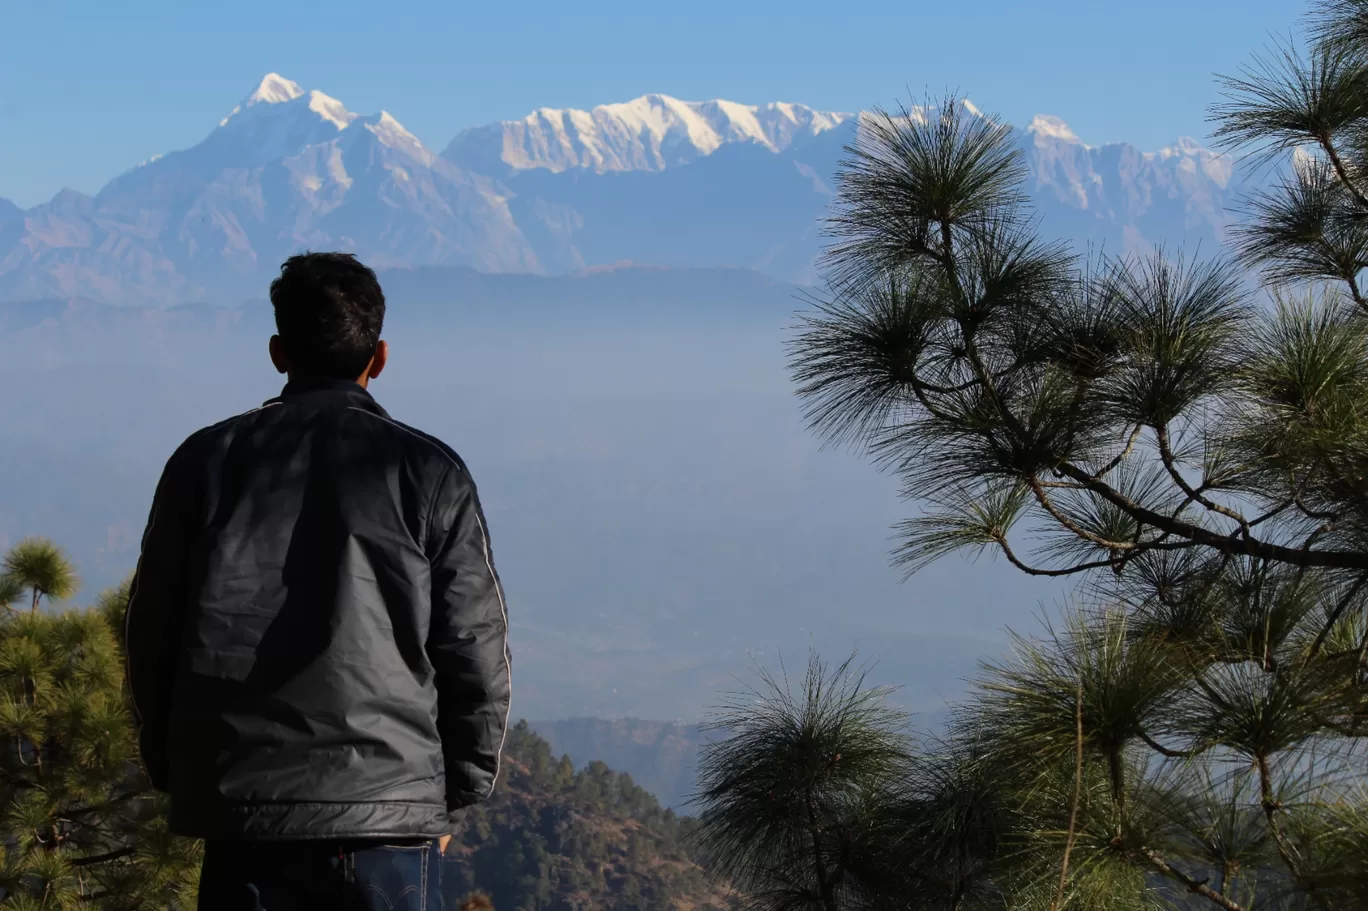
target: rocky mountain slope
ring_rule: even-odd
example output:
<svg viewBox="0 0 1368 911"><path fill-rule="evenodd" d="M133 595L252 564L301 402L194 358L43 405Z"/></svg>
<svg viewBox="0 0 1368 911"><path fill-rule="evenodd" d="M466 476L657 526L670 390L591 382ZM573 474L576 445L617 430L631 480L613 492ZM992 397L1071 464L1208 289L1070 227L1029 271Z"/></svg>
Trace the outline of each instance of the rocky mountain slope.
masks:
<svg viewBox="0 0 1368 911"><path fill-rule="evenodd" d="M833 175L862 118L785 103L687 102L657 94L586 111L542 109L526 118L465 130L438 156L387 113L359 116L335 99L271 73L196 146L151 159L116 178L92 198L69 190L27 211L0 199L0 301L73 296L114 303L162 306L194 301L233 302L260 296L284 256L305 249L349 249L379 266L464 265L491 272L563 273L625 261L662 266L739 266L797 283L813 283ZM1047 234L1117 252L1167 245L1215 252L1244 181L1232 164L1187 138L1154 153L1124 143L1088 146L1057 118L1039 116L1018 134L1030 172L1028 188Z"/></svg>

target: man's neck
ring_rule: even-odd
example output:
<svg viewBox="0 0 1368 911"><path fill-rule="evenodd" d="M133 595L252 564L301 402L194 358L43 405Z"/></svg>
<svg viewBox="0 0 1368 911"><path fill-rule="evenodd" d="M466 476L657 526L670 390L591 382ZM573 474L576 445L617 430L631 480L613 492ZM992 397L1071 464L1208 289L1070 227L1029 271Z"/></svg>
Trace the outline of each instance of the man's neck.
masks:
<svg viewBox="0 0 1368 911"><path fill-rule="evenodd" d="M355 380L345 380L323 377L304 375L296 375L293 371L286 374L288 384L306 385L315 383L326 384L333 384L350 383L364 389L368 389L369 375Z"/></svg>

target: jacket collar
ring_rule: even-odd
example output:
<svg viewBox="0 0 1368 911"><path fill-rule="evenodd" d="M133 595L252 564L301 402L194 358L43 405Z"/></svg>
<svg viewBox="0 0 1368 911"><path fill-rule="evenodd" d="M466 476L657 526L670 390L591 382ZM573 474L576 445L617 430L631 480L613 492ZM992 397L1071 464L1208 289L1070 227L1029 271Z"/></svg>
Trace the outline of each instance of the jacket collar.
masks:
<svg viewBox="0 0 1368 911"><path fill-rule="evenodd" d="M317 406L356 407L387 418L387 413L374 399L369 392L354 381L310 377L290 379L279 395L263 404L308 404Z"/></svg>

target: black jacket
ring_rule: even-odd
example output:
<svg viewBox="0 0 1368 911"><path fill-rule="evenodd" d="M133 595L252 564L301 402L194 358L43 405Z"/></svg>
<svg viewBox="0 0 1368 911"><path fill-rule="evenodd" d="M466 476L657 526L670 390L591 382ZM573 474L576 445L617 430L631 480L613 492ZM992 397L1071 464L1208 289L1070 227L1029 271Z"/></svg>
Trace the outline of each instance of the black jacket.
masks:
<svg viewBox="0 0 1368 911"><path fill-rule="evenodd" d="M156 492L128 607L126 635L129 678L138 719L142 755L153 784L172 797L171 827L180 834L210 838L287 839L438 836L450 832L461 809L490 795L498 772L511 702L507 612L475 486L462 460L440 441L390 419L365 390L352 382L296 381L263 407L195 433L171 456Z"/></svg>

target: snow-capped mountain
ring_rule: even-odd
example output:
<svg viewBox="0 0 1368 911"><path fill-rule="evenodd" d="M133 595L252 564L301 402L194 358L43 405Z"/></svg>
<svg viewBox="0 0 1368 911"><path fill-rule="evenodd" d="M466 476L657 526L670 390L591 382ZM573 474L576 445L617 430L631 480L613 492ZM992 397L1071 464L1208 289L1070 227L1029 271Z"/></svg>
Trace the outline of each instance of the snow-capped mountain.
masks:
<svg viewBox="0 0 1368 911"><path fill-rule="evenodd" d="M460 133L444 151L442 156L463 166L488 173L544 168L556 171L579 169L598 171L660 170L689 163L710 155L724 145L735 143L754 144L776 154L805 139L830 130L851 118L849 114L820 112L799 104L773 103L757 107L723 100L692 102L652 93L625 103L601 105L590 110L542 108L520 120L473 128Z"/></svg>
<svg viewBox="0 0 1368 911"><path fill-rule="evenodd" d="M725 101L685 102L658 94L584 111L542 109L522 119L463 131L439 157L387 113L359 116L331 97L271 73L196 146L151 159L114 179L93 198L69 190L26 212L0 199L0 300L76 297L112 302L160 304L259 297L284 257L304 249L350 249L377 267L454 264L495 272L564 272L625 261L664 266L741 266L792 282L812 282L837 165L863 118L791 104L743 105ZM1228 160L1187 139L1152 153L1121 143L1089 146L1060 119L1042 115L1017 133L1029 168L1028 188L1047 235L1119 252L1160 245L1215 252L1223 238L1241 179Z"/></svg>
<svg viewBox="0 0 1368 911"><path fill-rule="evenodd" d="M686 163L617 168L569 167L552 155L499 158L503 180L514 192L510 204L521 227L536 242L542 261L555 268L623 260L670 265L735 264L801 283L817 281L816 261L826 240L820 229L832 197L834 174L865 117L827 114L811 121L821 126L777 148L748 138L724 143ZM1146 153L1124 143L1088 146L1060 119L1041 115L1017 135L1028 169L1027 187L1047 235L1117 253L1149 249L1157 245L1214 252L1222 242L1240 181L1228 158L1216 156L1188 138L1158 152ZM479 160L471 131L458 141L462 163ZM505 143L518 133L505 123L487 133ZM621 135L627 128L602 126L598 135ZM492 142L484 148L486 157L508 146Z"/></svg>
<svg viewBox="0 0 1368 911"><path fill-rule="evenodd" d="M1038 203L1055 202L1077 217L1098 219L1108 224L1133 230L1123 232L1132 248L1145 238L1150 242L1179 239L1193 230L1219 242L1229 219L1228 208L1242 182L1231 158L1211 152L1189 137L1180 138L1173 146L1145 154L1127 144L1118 142L1097 146L1086 145L1060 118L1038 115L1024 132L1023 144L1031 174L1031 190Z"/></svg>
<svg viewBox="0 0 1368 911"><path fill-rule="evenodd" d="M350 249L379 266L423 263L472 265L492 271L537 271L541 264L515 225L503 193L491 179L470 173L430 152L388 113L360 117L332 98L270 73L198 146L152 159L114 179L93 199L69 193L26 213L24 234L8 250L0 249L0 295L8 298L79 295L120 302L237 299L257 294L285 256L302 249Z"/></svg>

